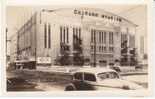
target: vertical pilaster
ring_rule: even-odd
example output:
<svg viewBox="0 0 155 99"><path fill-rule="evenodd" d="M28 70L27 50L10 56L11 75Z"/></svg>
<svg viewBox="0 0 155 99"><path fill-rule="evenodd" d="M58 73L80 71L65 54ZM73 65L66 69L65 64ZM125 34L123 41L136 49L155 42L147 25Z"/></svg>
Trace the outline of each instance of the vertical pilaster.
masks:
<svg viewBox="0 0 155 99"><path fill-rule="evenodd" d="M69 26L68 28L69 28L68 32L69 40L70 52L70 56L71 60L70 58L71 62L72 65L73 61L73 27Z"/></svg>

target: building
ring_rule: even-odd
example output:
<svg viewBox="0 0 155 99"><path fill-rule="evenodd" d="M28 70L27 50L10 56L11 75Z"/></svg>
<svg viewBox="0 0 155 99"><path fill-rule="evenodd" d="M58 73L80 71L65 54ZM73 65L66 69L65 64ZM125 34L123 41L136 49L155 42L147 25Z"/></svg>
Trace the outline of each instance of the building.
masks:
<svg viewBox="0 0 155 99"><path fill-rule="evenodd" d="M52 65L56 64L63 65L83 65L87 64L105 66L109 64L113 64L116 61L121 61L123 54L124 54L127 62L130 62L131 56L129 51L135 48L135 34L137 25L122 17L109 12L104 11L103 9L83 8L67 8L65 9L60 9L52 10L44 9L39 12L36 12L19 30L17 36L17 53L18 59L31 60L36 61L38 65ZM122 54L122 48L126 49L121 45L125 43L127 50L127 52Z"/></svg>
<svg viewBox="0 0 155 99"><path fill-rule="evenodd" d="M145 24L148 22L147 17L147 6L145 5L140 5L136 7L131 10L130 9L126 11L125 10L122 14L121 12L120 15L130 20L130 21L134 22L139 26L136 28L135 41L136 39L135 43L136 42L135 44L137 52L138 62L139 63L141 64L142 63L144 62L142 61L146 61L143 63L147 63L147 59L145 59L142 57L147 56L148 51L147 48L148 50L147 43L148 45L147 40L148 42L147 28L148 24Z"/></svg>
<svg viewBox="0 0 155 99"><path fill-rule="evenodd" d="M35 60L37 50L36 52L36 50L37 44L36 46L37 42L37 35L36 35L38 31L37 30L38 25L37 22L37 17L36 12L18 31L17 34L17 55L18 53L17 59L28 60Z"/></svg>
<svg viewBox="0 0 155 99"><path fill-rule="evenodd" d="M17 34L15 34L10 37L11 41L10 48L11 49L10 54L10 62L12 62L16 61L17 55Z"/></svg>

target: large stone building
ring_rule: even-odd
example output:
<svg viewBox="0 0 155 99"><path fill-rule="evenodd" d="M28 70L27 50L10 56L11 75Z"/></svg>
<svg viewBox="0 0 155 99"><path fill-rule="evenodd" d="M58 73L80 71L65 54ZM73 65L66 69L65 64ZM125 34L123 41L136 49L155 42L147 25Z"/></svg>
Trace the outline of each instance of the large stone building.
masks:
<svg viewBox="0 0 155 99"><path fill-rule="evenodd" d="M17 37L17 59L31 60L35 60L39 64L50 64L48 65L60 64L60 62L68 62L62 64L67 65L82 65L87 63L90 64L94 64L104 66L108 64L113 63L117 60L120 61L123 56L122 52L121 52L123 48L122 44L126 42L127 50L128 50L125 54L127 61L131 62L130 50L135 48L135 39L136 25L128 20L122 17L109 12L104 11L103 9L83 8L68 8L64 9L60 9L54 10L44 9L39 12L37 12L18 30ZM84 63L79 63L82 62Z"/></svg>

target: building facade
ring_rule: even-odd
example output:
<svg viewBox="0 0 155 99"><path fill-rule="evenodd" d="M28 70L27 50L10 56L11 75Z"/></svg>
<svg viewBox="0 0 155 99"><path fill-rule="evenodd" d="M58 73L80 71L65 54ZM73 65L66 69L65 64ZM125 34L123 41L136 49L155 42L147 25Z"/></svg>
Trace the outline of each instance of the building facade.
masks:
<svg viewBox="0 0 155 99"><path fill-rule="evenodd" d="M11 49L10 54L10 62L12 62L16 61L17 55L17 34L14 35L10 37L11 41L10 48Z"/></svg>
<svg viewBox="0 0 155 99"><path fill-rule="evenodd" d="M123 54L127 62L130 62L131 60L130 50L135 48L135 34L137 25L136 25L128 20L109 12L107 12L101 9L85 8L68 8L64 9L51 10L44 9L36 13L22 26L18 32L17 37L17 58L21 59L30 60L35 60L39 64L47 64L52 65L56 64L63 65L87 65L85 64L105 66L109 64L113 64L116 61L121 61ZM122 48L127 48L127 53L122 53ZM125 44L125 47L122 45Z"/></svg>

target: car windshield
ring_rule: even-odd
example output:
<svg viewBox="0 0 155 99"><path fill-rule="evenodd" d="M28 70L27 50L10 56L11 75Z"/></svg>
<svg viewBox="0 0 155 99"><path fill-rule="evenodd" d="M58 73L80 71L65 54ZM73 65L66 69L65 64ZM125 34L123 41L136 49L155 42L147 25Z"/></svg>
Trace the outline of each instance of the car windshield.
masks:
<svg viewBox="0 0 155 99"><path fill-rule="evenodd" d="M103 72L105 73L100 73L97 75L101 80L110 79L115 79L119 78L118 74L114 72Z"/></svg>

